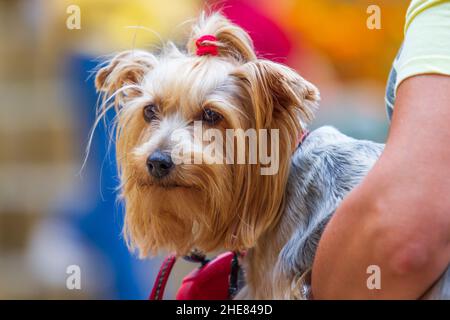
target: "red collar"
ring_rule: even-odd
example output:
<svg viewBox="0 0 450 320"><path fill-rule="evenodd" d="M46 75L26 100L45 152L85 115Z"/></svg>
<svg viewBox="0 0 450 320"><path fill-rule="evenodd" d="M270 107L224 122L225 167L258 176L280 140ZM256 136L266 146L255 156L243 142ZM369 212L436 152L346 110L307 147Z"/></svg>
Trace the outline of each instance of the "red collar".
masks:
<svg viewBox="0 0 450 320"><path fill-rule="evenodd" d="M296 145L296 148L298 148L304 141L309 134L309 131L305 129L302 133L298 138Z"/></svg>

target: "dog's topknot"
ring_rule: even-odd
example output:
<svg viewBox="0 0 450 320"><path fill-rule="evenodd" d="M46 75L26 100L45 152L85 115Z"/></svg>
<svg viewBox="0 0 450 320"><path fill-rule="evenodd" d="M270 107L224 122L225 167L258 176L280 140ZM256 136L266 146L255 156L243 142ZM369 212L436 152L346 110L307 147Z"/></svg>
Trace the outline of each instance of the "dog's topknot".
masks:
<svg viewBox="0 0 450 320"><path fill-rule="evenodd" d="M187 49L190 54L196 54L197 49L196 40L206 35L213 35L218 41L208 41L208 43L217 46L218 50L218 56L223 57L229 57L243 63L257 59L253 46L252 40L246 32L240 27L230 21L221 14L217 12L209 15L203 12L200 17L194 25L187 44Z"/></svg>

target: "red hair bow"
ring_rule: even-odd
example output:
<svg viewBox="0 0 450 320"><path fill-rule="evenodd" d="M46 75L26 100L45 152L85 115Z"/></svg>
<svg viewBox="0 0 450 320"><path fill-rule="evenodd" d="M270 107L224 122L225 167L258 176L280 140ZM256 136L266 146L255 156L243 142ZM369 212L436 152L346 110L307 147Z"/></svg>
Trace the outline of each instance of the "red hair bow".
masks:
<svg viewBox="0 0 450 320"><path fill-rule="evenodd" d="M196 54L199 56L208 55L218 56L218 49L216 45L212 44L204 44L204 41L217 41L217 38L213 35L204 35L196 40L196 44L197 48Z"/></svg>

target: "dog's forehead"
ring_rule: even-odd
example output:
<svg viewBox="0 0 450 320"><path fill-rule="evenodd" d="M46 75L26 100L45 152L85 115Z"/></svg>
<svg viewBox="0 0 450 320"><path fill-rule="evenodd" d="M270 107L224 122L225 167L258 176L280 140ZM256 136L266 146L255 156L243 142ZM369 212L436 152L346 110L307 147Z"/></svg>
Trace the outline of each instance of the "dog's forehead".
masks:
<svg viewBox="0 0 450 320"><path fill-rule="evenodd" d="M230 72L234 70L236 66L225 60L213 57L178 57L176 58L163 58L145 78L143 84L144 90L154 97L165 101L170 100L174 102L192 100L192 103L197 103L203 99L216 88L226 81L229 76Z"/></svg>

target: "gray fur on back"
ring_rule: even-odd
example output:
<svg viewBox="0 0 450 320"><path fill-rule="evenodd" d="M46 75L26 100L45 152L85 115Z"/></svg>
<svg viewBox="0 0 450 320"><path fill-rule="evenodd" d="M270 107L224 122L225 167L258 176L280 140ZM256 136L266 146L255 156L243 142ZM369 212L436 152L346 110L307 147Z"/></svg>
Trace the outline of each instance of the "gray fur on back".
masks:
<svg viewBox="0 0 450 320"><path fill-rule="evenodd" d="M296 275L300 275L311 268L318 242L325 226L346 194L361 182L383 151L384 145L369 141L350 138L332 127L324 126L311 132L292 157L292 163L286 191L286 206L280 226L281 230L288 230L290 225L296 226L290 238L281 251L275 269L275 274L292 279ZM450 298L448 280L444 286L441 280L436 286L433 298ZM450 279L450 271L443 278Z"/></svg>

